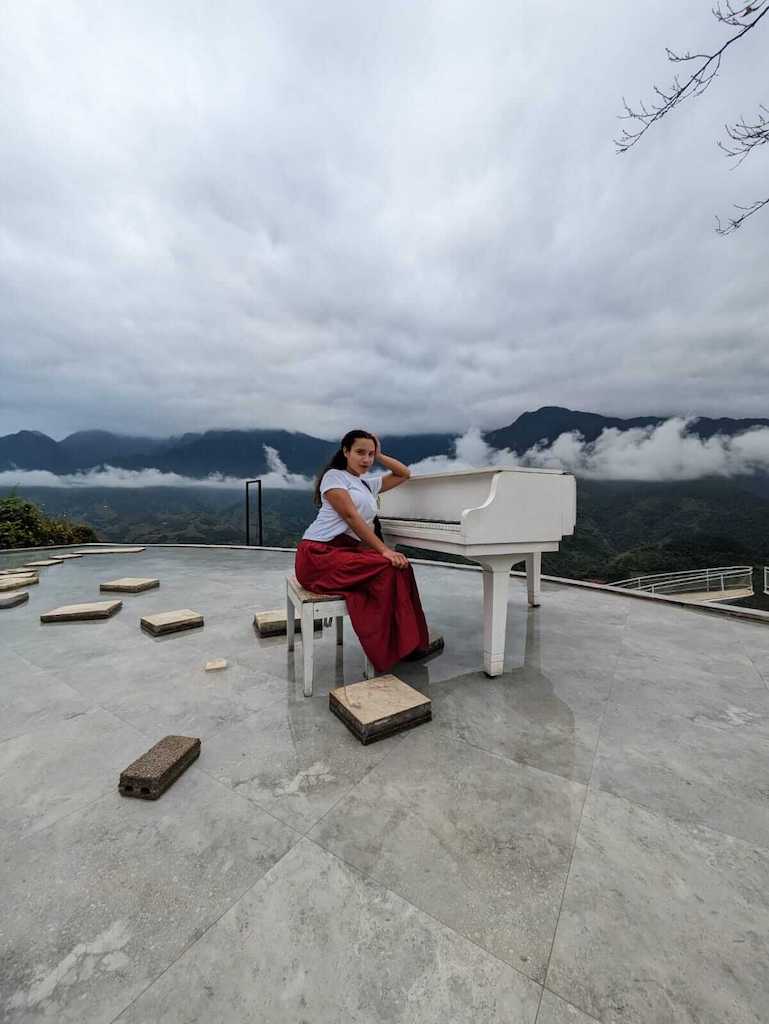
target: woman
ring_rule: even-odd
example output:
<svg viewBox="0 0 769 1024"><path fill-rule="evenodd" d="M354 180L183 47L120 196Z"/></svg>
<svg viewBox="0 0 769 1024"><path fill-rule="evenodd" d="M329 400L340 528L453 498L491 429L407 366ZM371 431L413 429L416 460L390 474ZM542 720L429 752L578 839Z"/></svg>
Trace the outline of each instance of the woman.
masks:
<svg viewBox="0 0 769 1024"><path fill-rule="evenodd" d="M377 535L373 525L377 510L377 496L406 482L410 476L408 468L397 460L382 454L376 436L364 430L352 430L343 437L339 449L318 476L314 496L319 512L298 546L296 558L296 576L301 585L311 591L344 595L353 627L367 656L378 672L383 672L408 655L427 649L429 642L428 631L412 569L406 557L388 548ZM383 476L367 476L376 460L391 471Z"/></svg>

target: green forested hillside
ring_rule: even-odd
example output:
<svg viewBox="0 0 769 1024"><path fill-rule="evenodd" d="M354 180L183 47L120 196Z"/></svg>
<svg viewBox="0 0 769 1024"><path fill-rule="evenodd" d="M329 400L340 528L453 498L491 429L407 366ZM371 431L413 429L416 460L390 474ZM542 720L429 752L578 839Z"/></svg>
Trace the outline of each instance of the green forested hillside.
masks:
<svg viewBox="0 0 769 1024"><path fill-rule="evenodd" d="M769 499L750 491L751 482L717 479L680 483L625 483L578 481L578 522L574 536L565 538L559 552L544 557L545 572L575 578L615 580L639 574L727 564L769 564ZM22 493L50 515L90 523L102 540L153 543L245 543L245 520L243 492L206 488L25 488ZM314 514L309 490L271 490L264 491L264 543L273 546L294 546ZM252 512L252 541L257 540L255 499Z"/></svg>

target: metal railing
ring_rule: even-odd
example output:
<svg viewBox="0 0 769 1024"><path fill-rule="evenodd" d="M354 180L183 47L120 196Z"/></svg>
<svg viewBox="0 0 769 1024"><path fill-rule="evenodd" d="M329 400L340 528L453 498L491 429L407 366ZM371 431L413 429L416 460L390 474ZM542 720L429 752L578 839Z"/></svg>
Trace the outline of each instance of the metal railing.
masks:
<svg viewBox="0 0 769 1024"><path fill-rule="evenodd" d="M662 594L691 593L745 589L752 590L753 566L733 566L646 575L611 583L610 586ZM765 590L767 582L767 572L765 568Z"/></svg>

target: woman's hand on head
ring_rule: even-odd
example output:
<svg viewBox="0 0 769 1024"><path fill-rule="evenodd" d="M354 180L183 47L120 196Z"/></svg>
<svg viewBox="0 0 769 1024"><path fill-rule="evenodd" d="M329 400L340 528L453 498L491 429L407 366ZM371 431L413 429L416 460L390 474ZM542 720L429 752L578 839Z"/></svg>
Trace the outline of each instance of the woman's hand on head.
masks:
<svg viewBox="0 0 769 1024"><path fill-rule="evenodd" d="M395 568L404 569L409 566L409 561L405 556L388 548L387 548L382 552L382 556L388 560Z"/></svg>

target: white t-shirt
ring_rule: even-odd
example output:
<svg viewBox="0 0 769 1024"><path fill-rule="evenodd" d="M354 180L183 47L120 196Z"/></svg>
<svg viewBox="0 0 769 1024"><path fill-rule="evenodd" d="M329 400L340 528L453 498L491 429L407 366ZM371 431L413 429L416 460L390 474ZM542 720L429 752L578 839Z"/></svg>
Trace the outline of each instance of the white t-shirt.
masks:
<svg viewBox="0 0 769 1024"><path fill-rule="evenodd" d="M359 478L346 470L330 469L323 475L320 486L322 503L315 520L305 532L302 539L327 542L344 533L356 540L360 539L326 499L324 494L331 489L338 488L347 490L357 510L366 523L371 526L377 511L377 499L382 483L382 475L368 475Z"/></svg>

